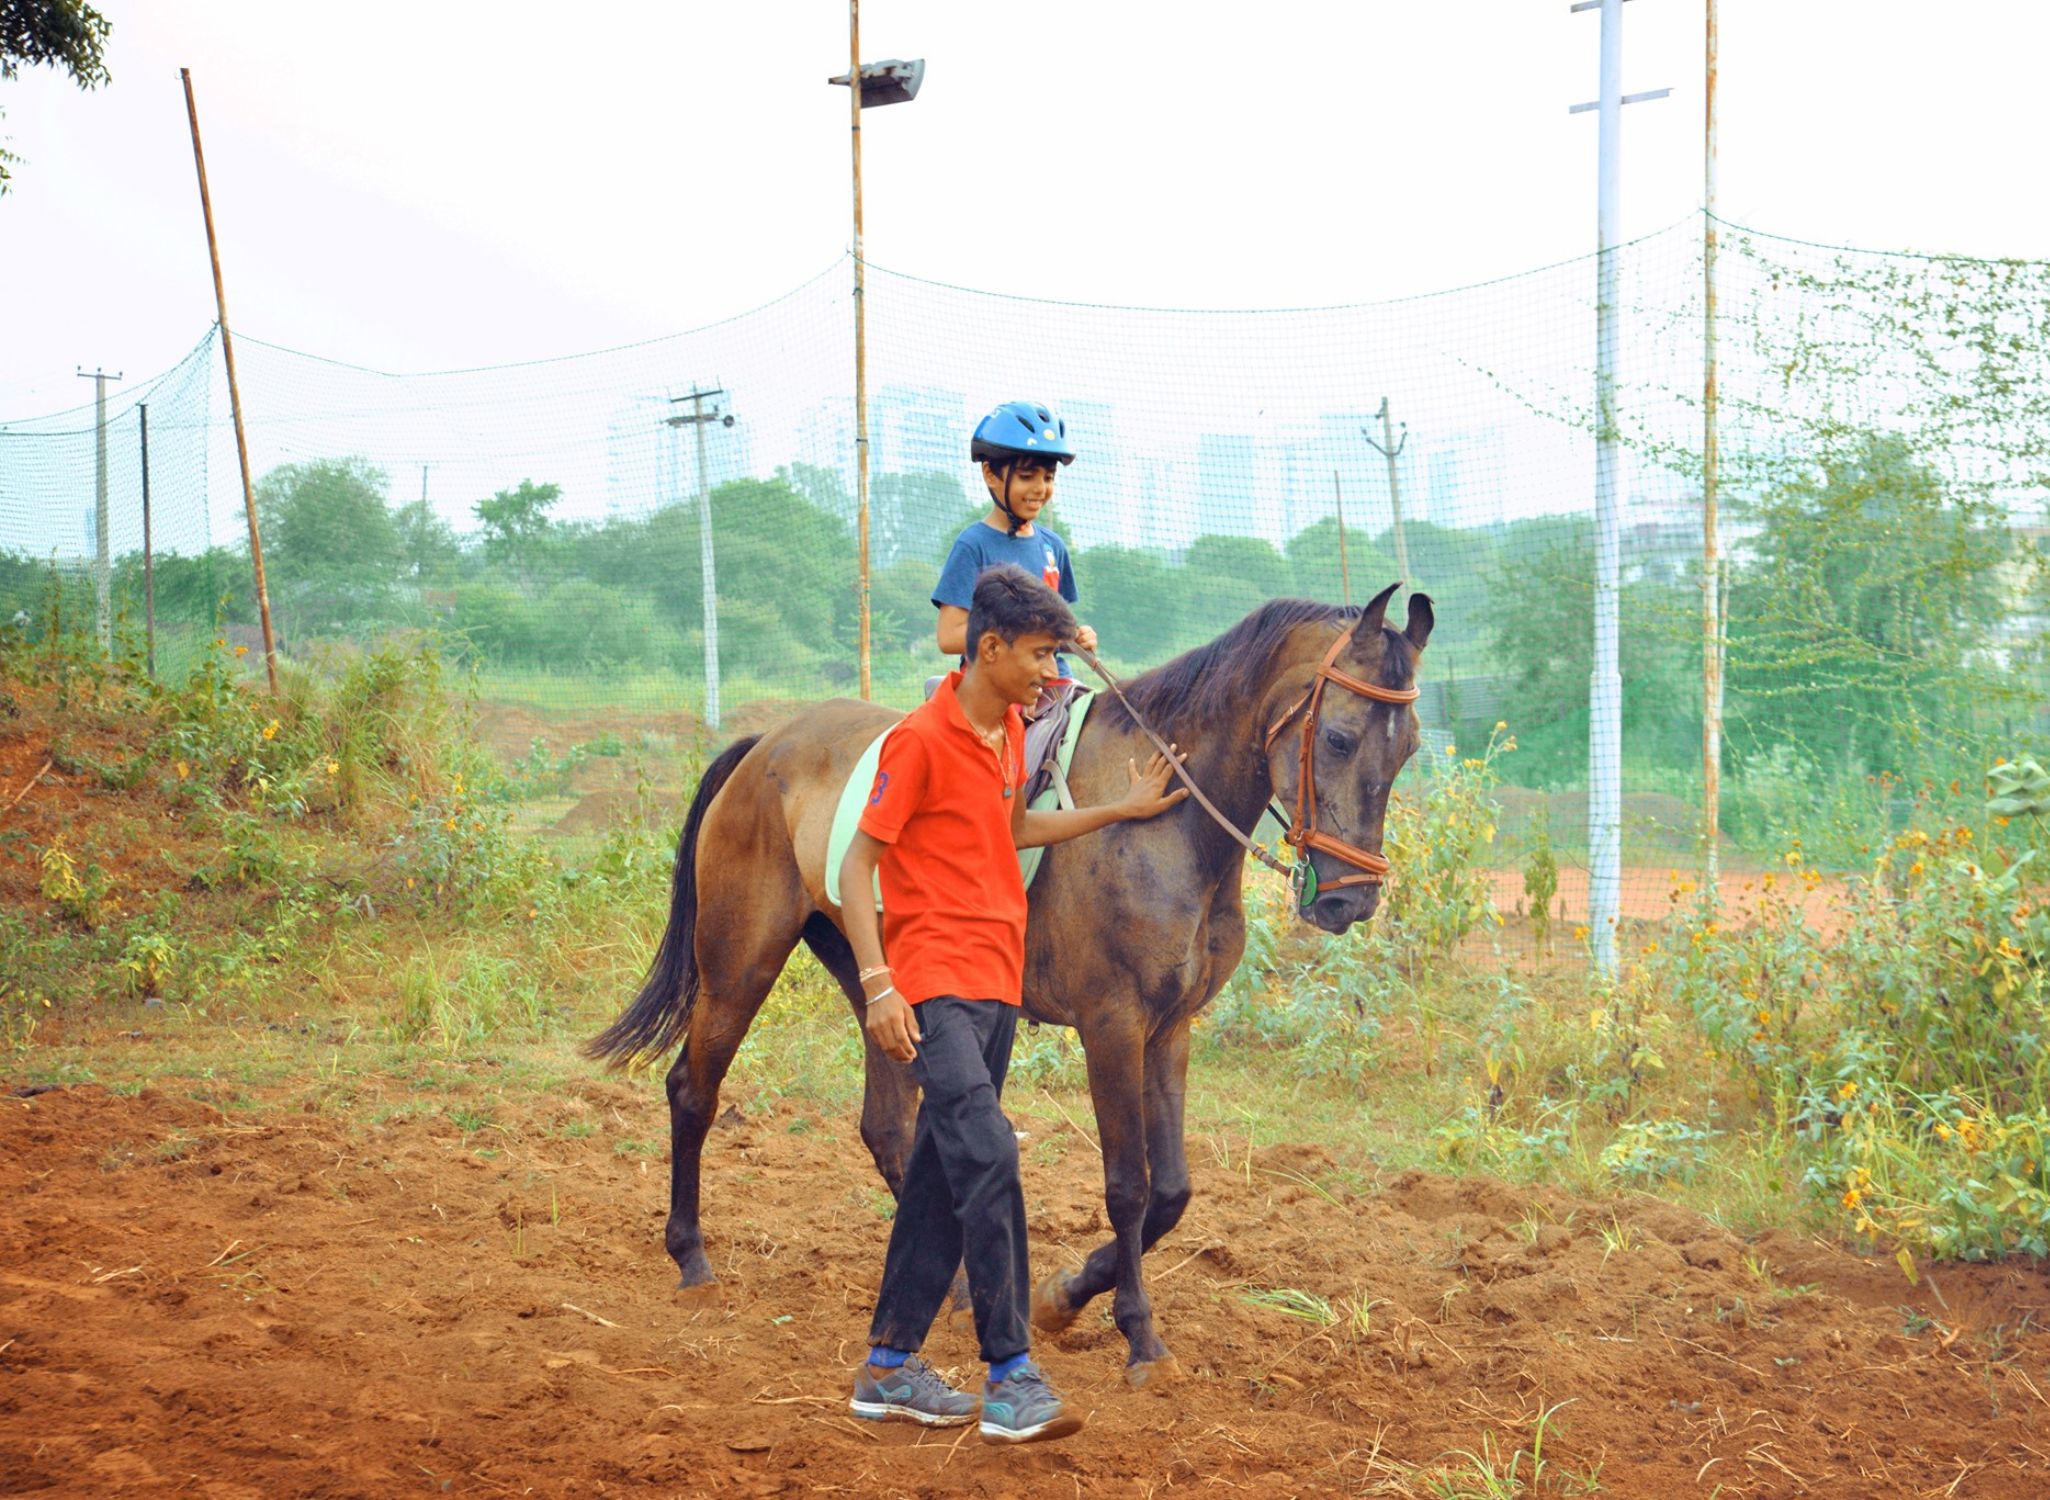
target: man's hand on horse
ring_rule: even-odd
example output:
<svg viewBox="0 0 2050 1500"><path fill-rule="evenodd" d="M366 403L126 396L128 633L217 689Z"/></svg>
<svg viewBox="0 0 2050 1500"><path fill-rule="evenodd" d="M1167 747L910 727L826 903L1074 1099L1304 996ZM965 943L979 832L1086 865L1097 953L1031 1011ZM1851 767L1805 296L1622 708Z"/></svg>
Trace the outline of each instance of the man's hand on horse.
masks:
<svg viewBox="0 0 2050 1500"><path fill-rule="evenodd" d="M1165 789L1175 777L1175 767L1186 758L1186 753L1171 743L1173 758L1155 751L1142 772L1135 759L1127 761L1132 786L1119 805L1127 818L1133 820L1148 819L1168 810L1187 798L1190 791L1184 786L1169 792Z"/></svg>
<svg viewBox="0 0 2050 1500"><path fill-rule="evenodd" d="M909 1063L916 1057L916 1045L922 1038L911 1005L893 991L868 1005L864 1020L867 1033L888 1056L900 1062Z"/></svg>

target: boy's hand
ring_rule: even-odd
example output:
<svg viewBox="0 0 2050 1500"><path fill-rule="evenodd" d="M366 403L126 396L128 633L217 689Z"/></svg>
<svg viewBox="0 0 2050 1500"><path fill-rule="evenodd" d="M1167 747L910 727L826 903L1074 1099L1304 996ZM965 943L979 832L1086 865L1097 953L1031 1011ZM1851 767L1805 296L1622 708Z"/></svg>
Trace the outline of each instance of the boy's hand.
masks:
<svg viewBox="0 0 2050 1500"><path fill-rule="evenodd" d="M868 1035L889 1057L908 1064L916 1058L916 1043L923 1039L910 1005L899 994L892 992L867 1006L864 1023Z"/></svg>
<svg viewBox="0 0 2050 1500"><path fill-rule="evenodd" d="M1138 820L1151 818L1175 806L1189 796L1187 787L1179 787L1169 794L1166 788L1175 775L1175 766L1187 758L1175 745L1170 745L1174 759L1155 751L1143 772L1134 761L1128 761L1131 786L1127 796L1118 804L1127 820Z"/></svg>
<svg viewBox="0 0 2050 1500"><path fill-rule="evenodd" d="M1097 649L1098 640L1096 632L1090 626L1078 624L1074 637L1076 644L1084 650L1094 653Z"/></svg>

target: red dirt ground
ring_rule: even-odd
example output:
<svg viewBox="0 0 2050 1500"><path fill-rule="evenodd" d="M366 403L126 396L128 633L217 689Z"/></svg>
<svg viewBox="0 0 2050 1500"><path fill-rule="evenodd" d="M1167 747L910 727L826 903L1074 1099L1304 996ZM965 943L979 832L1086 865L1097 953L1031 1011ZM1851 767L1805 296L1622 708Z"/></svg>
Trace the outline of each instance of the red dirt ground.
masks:
<svg viewBox="0 0 2050 1500"><path fill-rule="evenodd" d="M1552 1477L1598 1468L1605 1496L2050 1495L2050 1273L2033 1264L1942 1268L1911 1287L1896 1268L1778 1233L1749 1245L1689 1213L1639 1197L1598 1204L1491 1182L1404 1174L1358 1196L1318 1182L1330 1164L1318 1147L1279 1148L1227 1166L1197 1140L1197 1198L1184 1225L1149 1258L1156 1313L1187 1374L1169 1393L1132 1392L1120 1379L1121 1340L1095 1308L1040 1356L1090 1420L1063 1444L999 1451L952 1433L855 1423L842 1406L886 1237L872 1173L848 1123L784 1112L723 1121L708 1150L707 1225L725 1291L715 1306L678 1306L659 1242L666 1163L614 1143L662 1139L659 1091L596 1078L519 1109L519 1133L415 1116L379 1125L307 1111L221 1112L192 1098L76 1089L0 1101L0 1490L8 1494L269 1496L810 1494L1025 1496L1429 1493L1405 1468L1491 1443L1504 1456L1527 1443L1534 1414L1561 1401L1543 1444ZM1073 1126L1021 1114L1037 1266L1067 1264L1103 1232L1097 1162ZM1378 1298L1365 1333L1311 1324L1243 1300L1249 1285ZM972 1339L944 1326L928 1351L940 1366L972 1369ZM1781 1296L1745 1265L1767 1260ZM1613 1219L1636 1243L1604 1243Z"/></svg>

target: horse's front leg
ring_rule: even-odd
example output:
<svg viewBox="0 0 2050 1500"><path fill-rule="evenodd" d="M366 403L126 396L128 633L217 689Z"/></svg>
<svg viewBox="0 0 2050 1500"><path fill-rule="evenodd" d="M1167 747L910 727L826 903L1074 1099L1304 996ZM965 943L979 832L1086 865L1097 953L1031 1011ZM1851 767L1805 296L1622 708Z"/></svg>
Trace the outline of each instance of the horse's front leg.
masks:
<svg viewBox="0 0 2050 1500"><path fill-rule="evenodd" d="M1180 1214L1180 1204L1156 1211L1148 1162L1153 1096L1145 1085L1148 1050L1135 1020L1084 1037L1091 1092L1104 1159L1106 1204L1114 1237L1093 1252L1078 1271L1049 1278L1034 1295L1033 1323L1045 1331L1057 1331L1071 1324L1084 1305L1103 1292L1115 1289L1112 1318L1129 1343L1127 1378L1136 1386L1174 1372L1172 1357L1156 1333L1141 1270L1142 1251ZM1186 1176L1184 1172L1179 1202L1186 1203Z"/></svg>

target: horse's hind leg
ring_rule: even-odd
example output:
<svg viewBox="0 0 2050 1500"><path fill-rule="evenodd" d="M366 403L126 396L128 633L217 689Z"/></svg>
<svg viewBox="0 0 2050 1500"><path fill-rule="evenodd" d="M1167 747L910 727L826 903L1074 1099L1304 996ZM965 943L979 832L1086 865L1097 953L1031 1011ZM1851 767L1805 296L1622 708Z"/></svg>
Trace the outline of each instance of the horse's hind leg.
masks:
<svg viewBox="0 0 2050 1500"><path fill-rule="evenodd" d="M892 1060L864 1031L865 1083L860 1132L877 1169L893 1196L899 1192L907 1166L915 1127L918 1089L908 1065ZM814 915L804 929L805 943L844 989L859 1025L865 1021L865 998L858 978L859 966L842 932L822 915ZM949 1302L949 1320L972 1319L972 1304L964 1272L957 1270Z"/></svg>
<svg viewBox="0 0 2050 1500"><path fill-rule="evenodd" d="M725 909L701 913L695 932L700 989L683 1048L665 1079L671 1125L672 1168L671 1209L665 1232L665 1247L680 1269L680 1290L711 1289L717 1282L704 1250L699 1208L702 1146L717 1113L720 1085L745 1035L798 939L794 898L782 903L765 893L752 892L748 901L720 903Z"/></svg>
<svg viewBox="0 0 2050 1500"><path fill-rule="evenodd" d="M860 1133L876 1167L894 1197L900 1187L908 1163L918 1092L908 1066L897 1062L877 1047L864 1028L865 1084ZM858 1026L865 1022L865 1005L857 961L844 935L824 914L816 914L806 923L803 933L805 943L842 988L853 1010Z"/></svg>

